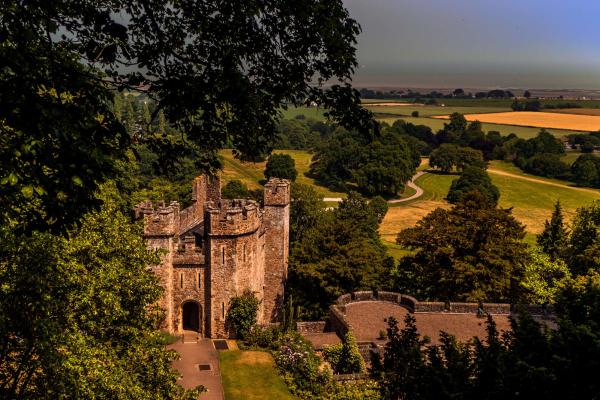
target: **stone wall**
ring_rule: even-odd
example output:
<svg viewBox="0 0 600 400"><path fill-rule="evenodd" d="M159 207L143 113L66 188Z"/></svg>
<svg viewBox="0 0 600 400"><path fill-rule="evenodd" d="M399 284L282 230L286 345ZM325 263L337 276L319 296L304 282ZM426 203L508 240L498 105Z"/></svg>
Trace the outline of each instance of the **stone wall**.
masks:
<svg viewBox="0 0 600 400"><path fill-rule="evenodd" d="M297 322L297 331L302 334L305 333L322 333L326 332L327 325L327 321L305 321L303 322Z"/></svg>

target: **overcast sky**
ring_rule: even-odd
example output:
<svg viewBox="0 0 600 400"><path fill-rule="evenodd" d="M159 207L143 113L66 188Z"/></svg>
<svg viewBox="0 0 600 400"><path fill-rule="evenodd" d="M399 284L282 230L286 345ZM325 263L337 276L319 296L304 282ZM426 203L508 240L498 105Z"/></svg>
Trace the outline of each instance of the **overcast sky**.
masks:
<svg viewBox="0 0 600 400"><path fill-rule="evenodd" d="M439 87L491 87L552 88L575 88L600 89L600 0L344 0L352 17L358 20L363 31L359 38L358 55L361 66L355 77L355 85Z"/></svg>

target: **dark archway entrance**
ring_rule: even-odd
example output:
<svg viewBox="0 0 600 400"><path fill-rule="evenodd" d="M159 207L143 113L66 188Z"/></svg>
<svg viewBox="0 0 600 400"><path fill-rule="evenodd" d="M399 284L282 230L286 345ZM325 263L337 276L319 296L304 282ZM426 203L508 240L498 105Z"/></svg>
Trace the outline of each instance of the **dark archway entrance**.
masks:
<svg viewBox="0 0 600 400"><path fill-rule="evenodd" d="M197 303L189 301L183 304L182 311L183 330L189 330L199 332L200 330L200 323L201 319L200 314L201 312L200 307Z"/></svg>

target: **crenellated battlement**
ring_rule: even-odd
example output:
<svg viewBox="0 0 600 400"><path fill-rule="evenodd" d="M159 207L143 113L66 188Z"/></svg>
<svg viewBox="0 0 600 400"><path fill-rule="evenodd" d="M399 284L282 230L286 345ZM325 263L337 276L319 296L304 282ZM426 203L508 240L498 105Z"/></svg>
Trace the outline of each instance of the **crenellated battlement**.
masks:
<svg viewBox="0 0 600 400"><path fill-rule="evenodd" d="M135 218L143 218L144 222L144 236L173 236L179 232L180 218L180 206L178 202L174 201L167 206L164 201L160 201L155 204L150 201L144 201L137 205L134 209Z"/></svg>
<svg viewBox="0 0 600 400"><path fill-rule="evenodd" d="M205 223L206 231L209 235L240 235L256 231L260 226L262 222L262 211L257 203L251 200L243 200L238 199L234 200L223 200L218 204L211 202L205 203L205 215L204 219Z"/></svg>
<svg viewBox="0 0 600 400"><path fill-rule="evenodd" d="M284 206L290 204L290 185L289 181L282 179L276 178L272 178L265 184L264 191L264 202L265 206Z"/></svg>
<svg viewBox="0 0 600 400"><path fill-rule="evenodd" d="M194 235L188 235L180 238L176 245L176 250L173 255L173 265L204 265L205 261L205 257L201 246L196 246Z"/></svg>

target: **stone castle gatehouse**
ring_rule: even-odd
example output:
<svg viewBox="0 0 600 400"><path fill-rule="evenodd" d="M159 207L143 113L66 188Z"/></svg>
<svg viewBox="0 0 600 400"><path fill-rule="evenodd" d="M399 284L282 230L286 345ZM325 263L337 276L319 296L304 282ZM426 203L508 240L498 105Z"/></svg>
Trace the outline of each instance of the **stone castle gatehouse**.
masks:
<svg viewBox="0 0 600 400"><path fill-rule="evenodd" d="M290 184L287 180L270 179L264 189L264 205L260 206L257 202L245 199L227 200L221 199L220 177L198 176L193 183L192 205L182 210L177 202L152 204L149 200L140 204L135 209L136 217L144 219L144 236L150 248L166 250L161 257L161 264L151 268L158 276L165 291L160 303L166 314L164 328L172 333L181 333L185 330L195 331L206 337L228 337L225 321L230 300L249 289L261 300L257 323L276 322L280 312L288 265Z"/></svg>

